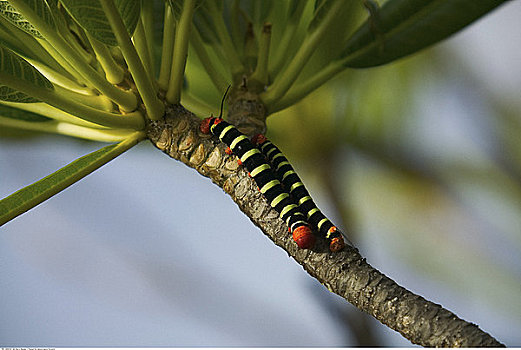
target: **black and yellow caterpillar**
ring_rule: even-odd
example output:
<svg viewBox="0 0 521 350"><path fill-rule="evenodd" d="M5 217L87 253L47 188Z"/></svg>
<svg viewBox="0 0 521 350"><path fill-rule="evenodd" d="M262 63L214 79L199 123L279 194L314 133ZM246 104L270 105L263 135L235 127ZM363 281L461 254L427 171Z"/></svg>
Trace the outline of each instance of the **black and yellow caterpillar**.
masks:
<svg viewBox="0 0 521 350"><path fill-rule="evenodd" d="M307 249L312 248L315 242L315 238L306 220L306 218L300 211L298 205L294 203L289 193L284 191L280 182L276 177L271 167L261 152L252 144L250 140L232 125L218 117L210 117L203 120L200 125L200 129L202 133L207 134L211 133L216 136L229 147L232 153L236 155L239 159L240 164L246 167L250 175L256 183L260 191L264 196L272 207L276 210L287 225L293 236L294 240L300 248Z"/></svg>
<svg viewBox="0 0 521 350"><path fill-rule="evenodd" d="M329 241L330 249L333 252L343 249L345 245L342 234L324 214L317 207L303 183L287 159L279 149L262 134L257 134L252 139L252 143L258 147L271 164L277 176L282 183L284 187L298 203L300 210L306 214L308 222L325 238Z"/></svg>

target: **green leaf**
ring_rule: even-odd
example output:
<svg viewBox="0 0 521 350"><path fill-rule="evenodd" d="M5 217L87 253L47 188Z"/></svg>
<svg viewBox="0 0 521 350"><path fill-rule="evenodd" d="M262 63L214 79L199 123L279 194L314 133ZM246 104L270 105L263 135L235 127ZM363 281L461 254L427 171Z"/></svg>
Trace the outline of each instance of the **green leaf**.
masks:
<svg viewBox="0 0 521 350"><path fill-rule="evenodd" d="M183 7L184 0L167 0L169 4L172 9L174 16L175 20L179 20ZM206 0L196 0L195 3L194 9L196 10L200 7L202 6L205 1ZM218 6L222 9L222 5L221 1L217 2Z"/></svg>
<svg viewBox="0 0 521 350"><path fill-rule="evenodd" d="M16 53L28 58L35 58L31 51L24 45L25 43L19 40L12 32L9 28L4 25L5 24L11 25L6 22L2 23L4 19L0 17L0 45L8 48ZM11 30L13 27L11 26ZM25 31L23 34L25 35Z"/></svg>
<svg viewBox="0 0 521 350"><path fill-rule="evenodd" d="M113 33L108 20L103 10L99 0L61 0L61 2L73 18L79 23L82 28L102 43L112 46L119 45ZM113 0L130 36L132 36L139 20L141 4L140 0Z"/></svg>
<svg viewBox="0 0 521 350"><path fill-rule="evenodd" d="M10 50L0 46L0 70L2 74L10 76L14 79L18 79L26 81L38 87L49 89L53 89L52 83L30 64ZM38 100L21 92L7 86L0 82L0 100L12 102L21 102L23 103L38 102Z"/></svg>
<svg viewBox="0 0 521 350"><path fill-rule="evenodd" d="M240 6L243 10L245 14L249 14L251 17L250 19L255 29L261 28L263 24L267 21L268 16L270 13L276 1L280 0L265 0L261 1L251 0L240 0Z"/></svg>
<svg viewBox="0 0 521 350"><path fill-rule="evenodd" d="M43 39L42 34L19 12L5 0L0 0L0 14L14 25L31 35L37 38ZM52 13L49 8L47 2L43 0L21 0L24 2L40 17L51 27L54 27L54 23Z"/></svg>
<svg viewBox="0 0 521 350"><path fill-rule="evenodd" d="M53 121L53 119L31 112L8 106L2 105L0 103L0 116L8 118L31 122L44 122Z"/></svg>
<svg viewBox="0 0 521 350"><path fill-rule="evenodd" d="M315 3L314 11L313 13L313 17L308 27L308 31L311 32L320 24L324 17L327 12L331 6L334 0L317 0Z"/></svg>
<svg viewBox="0 0 521 350"><path fill-rule="evenodd" d="M350 38L345 45L341 55L346 67L363 68L381 65L418 51L455 33L508 0L389 0L378 10L370 6L367 7L373 13Z"/></svg>
<svg viewBox="0 0 521 350"><path fill-rule="evenodd" d="M193 20L195 26L199 32L204 42L213 45L220 45L220 40L217 34L217 29L214 22L213 23L212 14L204 8L202 10L195 13ZM180 19L176 17L176 20ZM180 17L180 12L178 14Z"/></svg>
<svg viewBox="0 0 521 350"><path fill-rule="evenodd" d="M133 136L117 144L107 146L80 158L76 160L48 176L16 192L0 201L0 226L32 208L56 194L86 176L138 143L143 137L143 133L135 133Z"/></svg>

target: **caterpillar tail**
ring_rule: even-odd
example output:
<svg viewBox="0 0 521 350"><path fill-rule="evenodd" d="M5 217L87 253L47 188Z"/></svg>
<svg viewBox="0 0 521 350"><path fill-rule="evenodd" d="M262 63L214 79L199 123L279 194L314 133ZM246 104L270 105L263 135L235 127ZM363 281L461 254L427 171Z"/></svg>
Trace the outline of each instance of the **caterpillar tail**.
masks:
<svg viewBox="0 0 521 350"><path fill-rule="evenodd" d="M312 233L310 228L306 226L299 226L292 232L293 239L297 244L300 249L312 249L315 243L315 237Z"/></svg>

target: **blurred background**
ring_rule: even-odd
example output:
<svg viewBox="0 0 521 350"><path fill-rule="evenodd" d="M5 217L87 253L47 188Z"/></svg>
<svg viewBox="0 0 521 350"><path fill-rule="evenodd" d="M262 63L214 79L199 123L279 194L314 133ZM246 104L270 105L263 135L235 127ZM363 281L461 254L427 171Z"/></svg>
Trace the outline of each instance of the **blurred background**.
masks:
<svg viewBox="0 0 521 350"><path fill-rule="evenodd" d="M521 1L508 3L442 44L385 67L343 73L295 106L268 118L269 137L284 151L302 177L320 208L348 233L350 238L372 265L408 289L475 323L508 346L521 346L521 94ZM197 173L144 142L70 188L0 228L0 345L9 346L407 346L411 343L324 288L258 230L222 190ZM54 135L31 136L0 132L0 194L2 198L80 157L103 145Z"/></svg>

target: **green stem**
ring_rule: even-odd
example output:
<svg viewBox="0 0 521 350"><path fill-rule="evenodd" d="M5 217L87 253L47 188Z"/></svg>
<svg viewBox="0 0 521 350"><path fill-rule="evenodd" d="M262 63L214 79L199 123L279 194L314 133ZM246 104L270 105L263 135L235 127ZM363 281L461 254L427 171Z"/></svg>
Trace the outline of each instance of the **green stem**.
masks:
<svg viewBox="0 0 521 350"><path fill-rule="evenodd" d="M40 44L37 40L12 24L2 16L0 16L0 24L6 32L2 37L6 42L10 42L14 41L14 45L20 45L25 48L27 48L27 52L31 54L31 57L23 55L27 59L37 60L70 79L74 79L74 77L59 64ZM3 30L1 34L4 34Z"/></svg>
<svg viewBox="0 0 521 350"><path fill-rule="evenodd" d="M320 44L324 36L328 33L330 26L335 18L341 10L344 5L343 1L336 1L330 8L322 21L306 39L297 52L283 73L279 73L278 78L268 89L268 90L260 95L262 99L268 108L283 96L287 92L298 76L308 61L311 56Z"/></svg>
<svg viewBox="0 0 521 350"><path fill-rule="evenodd" d="M80 84L86 85L91 87L93 86L88 79L87 79L72 65L67 61L64 57L51 43L44 39L37 39L39 43L58 63L64 69L71 75L73 76L76 81Z"/></svg>
<svg viewBox="0 0 521 350"><path fill-rule="evenodd" d="M126 129L94 129L69 123L56 121L36 122L25 121L16 119L8 118L0 116L0 126L32 131L52 133L95 141L106 142L118 142L126 139L133 134L136 130Z"/></svg>
<svg viewBox="0 0 521 350"><path fill-rule="evenodd" d="M55 92L63 98L69 99L93 108L104 111L109 112L113 112L113 105L111 101L106 96L102 95L88 95L77 93L73 91L64 88L58 85L54 85Z"/></svg>
<svg viewBox="0 0 521 350"><path fill-rule="evenodd" d="M90 107L78 103L65 98L52 89L48 89L36 86L26 81L0 71L0 81L7 86L24 93L57 108L91 122L105 126L119 128L125 128L141 130L145 127L143 116L139 111L132 112L124 115L106 112Z"/></svg>
<svg viewBox="0 0 521 350"><path fill-rule="evenodd" d="M226 55L228 61L228 65L232 67L231 71L233 77L234 77L242 73L245 69L243 64L240 60L238 53L232 42L230 35L228 31L221 12L218 7L216 2L212 1L205 2L206 3L211 13L211 18L212 18L220 41L223 49Z"/></svg>
<svg viewBox="0 0 521 350"><path fill-rule="evenodd" d="M98 61L101 65L102 69L104 70L106 79L113 84L119 84L123 81L125 72L123 68L117 64L112 55L109 49L102 43L93 37L87 32L86 33L89 41L94 51Z"/></svg>
<svg viewBox="0 0 521 350"><path fill-rule="evenodd" d="M173 53L175 33L176 28L175 24L175 20L173 15L172 10L169 5L168 1L165 1L164 18L164 26L162 42L162 48L160 70L158 80L158 84L160 89L164 91L168 90L168 85L170 76L170 72L172 64Z"/></svg>
<svg viewBox="0 0 521 350"><path fill-rule="evenodd" d="M65 112L59 109L42 102L30 103L18 103L14 102L0 101L0 104L4 105L21 110L38 114L55 120L56 121L97 129L106 129L106 127L87 121Z"/></svg>
<svg viewBox="0 0 521 350"><path fill-rule="evenodd" d="M243 45L244 49L243 62L245 68L248 73L253 71L258 59L258 51L257 42L254 31L252 22L248 22L246 30L244 43Z"/></svg>
<svg viewBox="0 0 521 350"><path fill-rule="evenodd" d="M51 11L53 11L53 15L55 30L73 49L77 53L82 57L83 61L89 65L93 63L94 59L93 55L89 52L85 50L83 46L77 40L81 40L78 36L73 36L68 24L61 11L59 11L55 5L51 1L50 6ZM86 46L86 43L82 43L82 44Z"/></svg>
<svg viewBox="0 0 521 350"><path fill-rule="evenodd" d="M179 104L184 77L185 68L188 52L188 46L195 4L195 0L184 0L182 11L178 26L176 29L174 47L174 59L171 69L168 87L166 94L166 100L171 104Z"/></svg>
<svg viewBox="0 0 521 350"><path fill-rule="evenodd" d="M95 95L94 89L84 86L80 85L76 80L72 80L40 62L34 60L30 58L25 59L54 84L60 85L62 87L80 94L87 95Z"/></svg>
<svg viewBox="0 0 521 350"><path fill-rule="evenodd" d="M150 53L145 32L143 23L141 19L139 19L134 34L132 38L133 42L139 57L149 77L153 81L154 73L152 65L151 53ZM158 89L155 89L156 94Z"/></svg>
<svg viewBox="0 0 521 350"><path fill-rule="evenodd" d="M156 72L155 70L155 66L154 43L154 1L142 1L141 10L141 20L143 24L144 31L150 57L150 66L151 76L155 76Z"/></svg>
<svg viewBox="0 0 521 350"><path fill-rule="evenodd" d="M264 85L268 85L268 67L269 51L271 36L271 24L265 23L263 27L260 39L259 44L258 58L256 68L251 78L260 82Z"/></svg>
<svg viewBox="0 0 521 350"><path fill-rule="evenodd" d="M147 115L150 119L155 120L162 118L164 111L164 105L158 97L153 85L151 78L147 73L140 59L132 42L121 17L113 1L114 0L100 0L103 9L122 52L147 111Z"/></svg>
<svg viewBox="0 0 521 350"><path fill-rule="evenodd" d="M270 114L271 114L284 109L294 104L299 101L333 77L345 69L343 64L343 60L338 60L332 62L326 67L310 78L303 82L295 84L283 97L270 105L268 109Z"/></svg>
<svg viewBox="0 0 521 350"><path fill-rule="evenodd" d="M56 50L61 53L66 61L77 69L81 76L88 81L102 93L119 105L125 111L132 111L136 109L137 105L137 98L133 93L124 91L111 84L92 67L86 63L83 57L52 28L32 10L30 6L23 0L11 0L10 2L49 42Z"/></svg>
<svg viewBox="0 0 521 350"><path fill-rule="evenodd" d="M270 70L270 75L274 77L277 76L287 60L288 55L288 51L292 53L292 51L287 48L293 47L296 42L295 38L299 24L307 2L305 1L299 1L297 7L295 11L289 18L287 22L284 27L284 32L282 37L280 41L277 45L279 49L275 50L273 59L272 60L272 67Z"/></svg>
<svg viewBox="0 0 521 350"><path fill-rule="evenodd" d="M241 33L239 20L241 13L239 4L239 0L233 0L231 5L230 18L230 33L233 45L240 52L243 47L244 43L243 37Z"/></svg>
<svg viewBox="0 0 521 350"><path fill-rule="evenodd" d="M31 185L25 187L0 201L0 226L32 208L73 184L132 147L145 138L145 132L134 132L125 140L117 144L110 145L89 154L76 160L50 175Z"/></svg>
<svg viewBox="0 0 521 350"><path fill-rule="evenodd" d="M209 56L199 32L196 28L193 28L191 39L190 41L194 50L202 65L218 91L224 91L228 85L225 77L218 71L216 66Z"/></svg>

